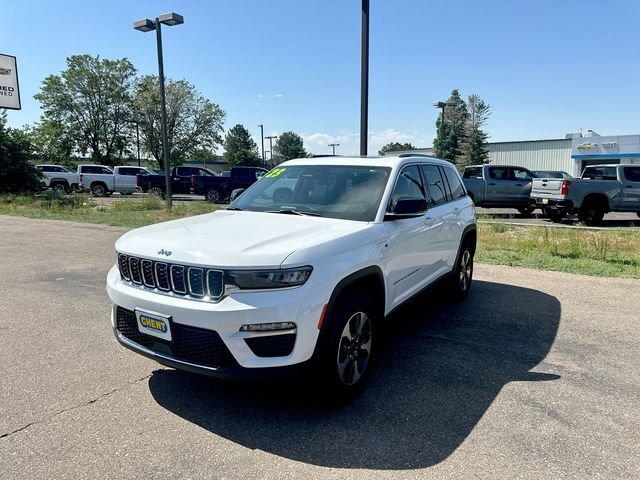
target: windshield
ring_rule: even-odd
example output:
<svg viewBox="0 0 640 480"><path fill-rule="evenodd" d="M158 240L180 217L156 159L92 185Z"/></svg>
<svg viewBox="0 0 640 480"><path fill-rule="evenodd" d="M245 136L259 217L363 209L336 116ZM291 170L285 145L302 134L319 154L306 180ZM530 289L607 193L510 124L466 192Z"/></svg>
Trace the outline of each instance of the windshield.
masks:
<svg viewBox="0 0 640 480"><path fill-rule="evenodd" d="M374 221L391 169L386 167L319 165L299 165L286 167L277 167L266 174L231 204L229 208L243 210L278 213L299 213L333 218L363 221Z"/></svg>

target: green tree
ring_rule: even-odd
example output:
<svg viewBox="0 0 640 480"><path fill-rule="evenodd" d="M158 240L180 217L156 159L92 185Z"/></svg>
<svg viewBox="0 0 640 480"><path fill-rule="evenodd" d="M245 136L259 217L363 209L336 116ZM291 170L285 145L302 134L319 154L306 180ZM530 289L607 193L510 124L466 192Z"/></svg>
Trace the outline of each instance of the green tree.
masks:
<svg viewBox="0 0 640 480"><path fill-rule="evenodd" d="M454 89L446 102L444 120L439 114L436 124L436 137L433 144L436 156L454 162L457 157L461 154L461 144L464 137L465 127L468 114L466 104L460 96L458 89Z"/></svg>
<svg viewBox="0 0 640 480"><path fill-rule="evenodd" d="M304 146L302 137L292 131L288 131L280 134L274 146L274 163L278 164L284 161L296 158L302 158L308 156Z"/></svg>
<svg viewBox="0 0 640 480"><path fill-rule="evenodd" d="M39 92L35 96L43 108L43 122L50 122L63 127L64 136L70 139L77 150L83 153L89 152L95 161L104 164L113 164L123 145L127 140L127 127L126 122L130 115L131 91L136 70L128 59L109 60L84 54L67 57L67 67L59 74L46 77Z"/></svg>
<svg viewBox="0 0 640 480"><path fill-rule="evenodd" d="M42 190L41 173L28 161L31 154L31 145L26 133L18 129L6 128L6 112L0 110L0 193L27 193Z"/></svg>
<svg viewBox="0 0 640 480"><path fill-rule="evenodd" d="M25 130L33 147L33 153L36 158L41 161L67 165L71 165L71 160L74 144L73 139L60 122L50 119L44 119L32 127Z"/></svg>
<svg viewBox="0 0 640 480"><path fill-rule="evenodd" d="M490 114L490 106L475 94L468 97L467 105L468 115L465 126L464 137L461 146L461 153L456 159L456 164L462 168L469 165L486 163L489 159L489 153L486 144L489 136L483 129L484 126Z"/></svg>
<svg viewBox="0 0 640 480"><path fill-rule="evenodd" d="M393 152L410 150L414 150L417 148L410 143L390 142L381 148L378 153L382 156L388 153Z"/></svg>
<svg viewBox="0 0 640 480"><path fill-rule="evenodd" d="M226 114L219 106L202 96L193 85L185 80L168 80L166 84L167 126L168 147L172 163L180 163L197 151L204 149L214 151L222 142L223 124ZM136 81L133 105L134 117L139 124L141 139L145 150L157 160L161 168L164 168L161 128L161 107L158 76L147 75Z"/></svg>
<svg viewBox="0 0 640 480"><path fill-rule="evenodd" d="M255 142L252 138L248 130L241 124L237 124L228 131L224 141L225 154L224 155L226 160L230 166L244 165L249 166L257 166L261 164L261 158L258 152L258 148Z"/></svg>

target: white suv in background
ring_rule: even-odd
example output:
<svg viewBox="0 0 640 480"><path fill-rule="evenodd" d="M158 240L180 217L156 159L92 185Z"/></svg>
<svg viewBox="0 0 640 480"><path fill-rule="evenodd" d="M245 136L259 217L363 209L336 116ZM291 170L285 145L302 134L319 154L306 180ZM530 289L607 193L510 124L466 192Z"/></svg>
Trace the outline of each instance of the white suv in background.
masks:
<svg viewBox="0 0 640 480"><path fill-rule="evenodd" d="M170 367L217 376L262 375L275 368L313 364L325 380L342 391L356 390L369 372L370 357L376 353L376 330L381 320L399 305L445 276L454 297L465 298L471 284L476 237L476 219L473 204L451 162L417 155L375 158L330 157L287 161L270 171L233 202L226 210L145 227L128 232L116 242L117 263L108 274L107 290L112 303L112 323L117 340L126 347Z"/></svg>

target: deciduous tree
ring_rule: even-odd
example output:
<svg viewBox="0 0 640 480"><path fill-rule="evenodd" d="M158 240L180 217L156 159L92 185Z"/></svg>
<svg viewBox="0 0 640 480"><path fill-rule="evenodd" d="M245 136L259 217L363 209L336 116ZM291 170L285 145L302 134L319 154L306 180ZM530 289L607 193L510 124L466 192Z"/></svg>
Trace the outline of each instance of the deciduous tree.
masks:
<svg viewBox="0 0 640 480"><path fill-rule="evenodd" d="M6 128L6 112L0 111L0 193L25 193L37 191L42 188L41 177L41 173L28 161L31 154L31 145L27 135L22 130Z"/></svg>
<svg viewBox="0 0 640 480"><path fill-rule="evenodd" d="M284 161L296 158L301 158L307 156L302 137L290 130L279 135L274 147L274 163L278 164Z"/></svg>
<svg viewBox="0 0 640 480"><path fill-rule="evenodd" d="M388 153L393 152L410 150L414 150L417 148L410 143L390 142L382 147L379 151L379 155L384 155Z"/></svg>

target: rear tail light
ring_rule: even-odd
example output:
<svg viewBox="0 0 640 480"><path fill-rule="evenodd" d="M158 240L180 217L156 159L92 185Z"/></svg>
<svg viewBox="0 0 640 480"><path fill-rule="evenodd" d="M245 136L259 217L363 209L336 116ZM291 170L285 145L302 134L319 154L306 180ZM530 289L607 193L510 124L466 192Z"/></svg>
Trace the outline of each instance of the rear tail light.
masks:
<svg viewBox="0 0 640 480"><path fill-rule="evenodd" d="M561 190L561 195L565 196L569 194L569 187L571 183L569 180L564 180L562 181Z"/></svg>
<svg viewBox="0 0 640 480"><path fill-rule="evenodd" d="M196 184L196 180L195 175L192 175L191 178L191 183L192 187L194 187L195 189Z"/></svg>

